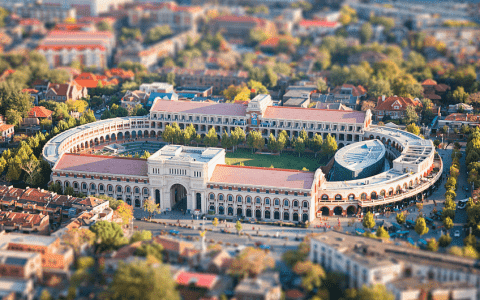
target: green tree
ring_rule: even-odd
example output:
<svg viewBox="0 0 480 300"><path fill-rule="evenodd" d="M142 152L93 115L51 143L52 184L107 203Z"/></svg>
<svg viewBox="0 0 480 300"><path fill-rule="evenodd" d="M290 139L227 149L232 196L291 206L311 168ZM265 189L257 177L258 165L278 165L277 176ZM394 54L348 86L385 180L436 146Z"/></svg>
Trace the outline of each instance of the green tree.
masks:
<svg viewBox="0 0 480 300"><path fill-rule="evenodd" d="M439 244L436 240L435 238L432 238L428 240L426 248L428 248L426 249L433 252L437 252L438 250Z"/></svg>
<svg viewBox="0 0 480 300"><path fill-rule="evenodd" d="M403 121L406 124L415 123L418 121L418 117L419 118L414 106L407 106L405 113L405 117Z"/></svg>
<svg viewBox="0 0 480 300"><path fill-rule="evenodd" d="M229 148L233 146L232 139L232 137L228 134L229 133L225 130L221 138L221 144L222 148L228 149Z"/></svg>
<svg viewBox="0 0 480 300"><path fill-rule="evenodd" d="M321 149L323 142L322 136L316 133L315 134L310 144L310 146L309 148L315 153L315 157L316 157L318 152L322 150Z"/></svg>
<svg viewBox="0 0 480 300"><path fill-rule="evenodd" d="M429 228L427 227L425 219L422 217L418 217L416 220L415 228L415 232L420 235L420 236L428 233L429 232Z"/></svg>
<svg viewBox="0 0 480 300"><path fill-rule="evenodd" d="M214 218L212 222L212 225L216 228L219 224L218 218Z"/></svg>
<svg viewBox="0 0 480 300"><path fill-rule="evenodd" d="M148 230L144 230L140 231L135 231L130 239L130 243L134 243L140 241L148 241L152 239L152 232Z"/></svg>
<svg viewBox="0 0 480 300"><path fill-rule="evenodd" d="M175 76L176 76L174 72L171 72L167 74L166 81L173 86L175 86Z"/></svg>
<svg viewBox="0 0 480 300"><path fill-rule="evenodd" d="M143 210L148 213L148 217L150 220L155 213L160 213L160 204L156 204L150 196L149 198L144 200L143 206Z"/></svg>
<svg viewBox="0 0 480 300"><path fill-rule="evenodd" d="M420 133L420 127L415 124L416 123L412 123L408 125L407 124L406 131L407 131L412 133L416 135L419 135Z"/></svg>
<svg viewBox="0 0 480 300"><path fill-rule="evenodd" d="M445 228L445 229L450 230L452 227L453 229L454 224L451 218L449 217L447 217L443 219L443 224Z"/></svg>
<svg viewBox="0 0 480 300"><path fill-rule="evenodd" d="M22 121L22 116L21 112L17 111L13 109L11 109L6 112L5 116L7 120L7 123L15 126L18 127Z"/></svg>
<svg viewBox="0 0 480 300"><path fill-rule="evenodd" d="M252 153L254 148L260 151L262 150L265 144L265 141L260 132L255 130L251 130L248 135L247 138L247 145L249 145L252 149Z"/></svg>
<svg viewBox="0 0 480 300"><path fill-rule="evenodd" d="M389 292L384 285L380 284L379 284L374 285L369 287L365 285L363 285L361 289L358 290L358 293L356 299L359 300L373 300L371 299L380 300L393 300L395 299L394 295Z"/></svg>
<svg viewBox="0 0 480 300"><path fill-rule="evenodd" d="M334 137L333 137L329 134L328 133L327 137L323 142L321 149L322 154L328 157L330 157L337 151L338 147L337 143Z"/></svg>
<svg viewBox="0 0 480 300"><path fill-rule="evenodd" d="M235 228L237 232L238 235L242 229L242 225L240 221L238 219L235 225Z"/></svg>
<svg viewBox="0 0 480 300"><path fill-rule="evenodd" d="M324 79L320 78L316 81L316 86L319 92L327 92L325 91L329 88L328 87Z"/></svg>
<svg viewBox="0 0 480 300"><path fill-rule="evenodd" d="M102 31L107 31L112 32L114 31L113 28L107 21L103 20L96 25L97 29L97 30Z"/></svg>
<svg viewBox="0 0 480 300"><path fill-rule="evenodd" d="M273 134L271 133L268 140L267 146L268 150L274 153L278 151L278 144L277 140Z"/></svg>
<svg viewBox="0 0 480 300"><path fill-rule="evenodd" d="M392 92L390 83L388 80L380 79L372 79L370 82L368 92L370 96L376 99L377 99L383 95L387 97L392 95Z"/></svg>
<svg viewBox="0 0 480 300"><path fill-rule="evenodd" d="M108 250L115 249L124 244L125 242L122 228L117 223L105 221L99 221L90 227L90 230L95 233L96 236L97 250L101 252Z"/></svg>
<svg viewBox="0 0 480 300"><path fill-rule="evenodd" d="M298 139L294 139L293 144L295 150L298 154L300 158L300 154L305 152L305 140L300 137L296 138Z"/></svg>
<svg viewBox="0 0 480 300"><path fill-rule="evenodd" d="M180 297L175 287L175 283L167 265L161 265L157 267L153 267L142 261L137 261L127 264L121 262L106 293L108 299L116 300L131 299L160 300L179 300Z"/></svg>
<svg viewBox="0 0 480 300"><path fill-rule="evenodd" d="M442 235L439 239L439 246L443 248L445 248L449 246L452 240L452 239L448 233L446 235Z"/></svg>
<svg viewBox="0 0 480 300"><path fill-rule="evenodd" d="M376 234L376 236L381 239L389 239L390 237L389 233L385 230L383 226L381 226L377 229Z"/></svg>
<svg viewBox="0 0 480 300"><path fill-rule="evenodd" d="M371 229L375 227L376 223L374 219L374 217L372 213L371 212L367 212L364 217L362 221L362 223L363 227L364 227L371 230Z"/></svg>
<svg viewBox="0 0 480 300"><path fill-rule="evenodd" d="M465 92L465 90L463 86L458 86L452 94L452 97L451 97L454 103L465 103L467 100L469 96L469 93Z"/></svg>
<svg viewBox="0 0 480 300"><path fill-rule="evenodd" d="M465 246L469 246L476 247L477 243L475 236L471 234L468 235L468 236L464 238L463 243L464 241Z"/></svg>
<svg viewBox="0 0 480 300"><path fill-rule="evenodd" d="M40 300L51 300L53 299L51 295L47 289L43 289L41 294L40 296Z"/></svg>
<svg viewBox="0 0 480 300"><path fill-rule="evenodd" d="M373 35L373 30L371 25L368 21L361 26L360 33L360 38L363 44L364 43L369 42Z"/></svg>
<svg viewBox="0 0 480 300"><path fill-rule="evenodd" d="M210 128L207 134L204 138L203 143L209 147L214 147L218 146L218 142L219 142L218 136L214 128Z"/></svg>
<svg viewBox="0 0 480 300"><path fill-rule="evenodd" d="M232 262L229 268L228 273L232 276L241 278L250 277L255 277L262 272L267 269L273 268L275 264L275 260L266 252L260 249L248 247L239 254Z"/></svg>
<svg viewBox="0 0 480 300"><path fill-rule="evenodd" d="M137 256L146 257L151 256L158 260L160 263L162 260L162 254L164 250L163 246L160 244L155 242L147 243L149 242L145 243L142 243L142 245L136 249L135 254Z"/></svg>
<svg viewBox="0 0 480 300"><path fill-rule="evenodd" d="M310 261L298 261L295 265L293 269L294 273L302 277L302 288L308 292L311 292L312 290L320 288L322 284L322 280L326 278L326 273L321 266Z"/></svg>
<svg viewBox="0 0 480 300"><path fill-rule="evenodd" d="M145 41L146 43L151 44L155 43L161 40L165 37L169 36L173 33L169 25L159 25L161 26L156 26L150 29L147 33L147 35Z"/></svg>
<svg viewBox="0 0 480 300"><path fill-rule="evenodd" d="M396 220L398 224L404 224L406 221L406 217L402 211L400 214L399 212L396 216Z"/></svg>

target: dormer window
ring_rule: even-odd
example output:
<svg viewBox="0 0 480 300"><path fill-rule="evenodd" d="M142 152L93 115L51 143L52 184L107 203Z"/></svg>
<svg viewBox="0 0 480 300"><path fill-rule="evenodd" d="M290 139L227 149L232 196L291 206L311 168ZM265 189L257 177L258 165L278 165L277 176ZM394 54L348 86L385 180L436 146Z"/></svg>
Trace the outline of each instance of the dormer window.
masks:
<svg viewBox="0 0 480 300"><path fill-rule="evenodd" d="M399 109L399 106L394 106L394 109Z"/></svg>

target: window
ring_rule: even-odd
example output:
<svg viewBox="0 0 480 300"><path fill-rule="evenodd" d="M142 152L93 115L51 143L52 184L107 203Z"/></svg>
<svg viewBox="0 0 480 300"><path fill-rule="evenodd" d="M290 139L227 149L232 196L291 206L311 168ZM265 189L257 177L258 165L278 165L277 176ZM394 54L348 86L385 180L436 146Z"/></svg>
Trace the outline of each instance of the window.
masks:
<svg viewBox="0 0 480 300"><path fill-rule="evenodd" d="M214 194L210 194L209 197L211 200L214 200Z"/></svg>
<svg viewBox="0 0 480 300"><path fill-rule="evenodd" d="M77 178L77 175L74 175L74 178Z"/></svg>
<svg viewBox="0 0 480 300"><path fill-rule="evenodd" d="M130 187L126 187L126 192L129 193L131 192L131 188Z"/></svg>
<svg viewBox="0 0 480 300"><path fill-rule="evenodd" d="M221 190L223 190L223 187L221 186L218 188Z"/></svg>
<svg viewBox="0 0 480 300"><path fill-rule="evenodd" d="M260 193L260 189L256 189L256 192L259 193Z"/></svg>
<svg viewBox="0 0 480 300"><path fill-rule="evenodd" d="M92 190L95 190L95 184L92 183L90 187Z"/></svg>
<svg viewBox="0 0 480 300"><path fill-rule="evenodd" d="M223 201L224 199L224 198L223 194L220 194L219 197L219 201Z"/></svg>
<svg viewBox="0 0 480 300"><path fill-rule="evenodd" d="M119 185L117 188L117 192L120 193L122 192L122 189Z"/></svg>
<svg viewBox="0 0 480 300"><path fill-rule="evenodd" d="M305 198L306 197L309 195L306 193L303 194Z"/></svg>
<svg viewBox="0 0 480 300"><path fill-rule="evenodd" d="M69 174L66 174L65 177L69 177Z"/></svg>
<svg viewBox="0 0 480 300"><path fill-rule="evenodd" d="M147 184L147 180L144 180L144 184Z"/></svg>
<svg viewBox="0 0 480 300"><path fill-rule="evenodd" d="M112 192L113 191L113 187L112 186L108 186L108 191Z"/></svg>
<svg viewBox="0 0 480 300"><path fill-rule="evenodd" d="M99 185L99 190L103 191L104 190L104 186L103 185Z"/></svg>
<svg viewBox="0 0 480 300"><path fill-rule="evenodd" d="M268 190L265 191L267 195L268 194L271 192Z"/></svg>
<svg viewBox="0 0 480 300"><path fill-rule="evenodd" d="M278 206L279 204L279 199L275 199L274 201L274 205Z"/></svg>
<svg viewBox="0 0 480 300"><path fill-rule="evenodd" d="M228 195L228 201L231 201L229 202L233 201L233 196L232 195Z"/></svg>
<svg viewBox="0 0 480 300"><path fill-rule="evenodd" d="M247 203L251 203L251 198L252 197L248 196L247 195L246 200Z"/></svg>
<svg viewBox="0 0 480 300"><path fill-rule="evenodd" d="M86 175L83 175L83 179L87 178L86 177Z"/></svg>
<svg viewBox="0 0 480 300"><path fill-rule="evenodd" d="M91 176L92 181L94 178L94 176Z"/></svg>
<svg viewBox="0 0 480 300"><path fill-rule="evenodd" d="M117 181L120 182L122 180L119 178L117 178Z"/></svg>
<svg viewBox="0 0 480 300"><path fill-rule="evenodd" d="M241 188L238 188L239 193L241 190Z"/></svg>
<svg viewBox="0 0 480 300"><path fill-rule="evenodd" d="M294 192L294 196L298 196L298 193L296 192Z"/></svg>
<svg viewBox="0 0 480 300"><path fill-rule="evenodd" d="M276 192L274 193L278 195L279 193L279 191L274 191Z"/></svg>
<svg viewBox="0 0 480 300"><path fill-rule="evenodd" d="M232 191L232 187L227 188L230 190L228 191Z"/></svg>
<svg viewBox="0 0 480 300"><path fill-rule="evenodd" d="M285 195L288 195L288 191L285 191Z"/></svg>
<svg viewBox="0 0 480 300"><path fill-rule="evenodd" d="M130 181L127 177L126 182L130 182Z"/></svg>
<svg viewBox="0 0 480 300"><path fill-rule="evenodd" d="M146 194L144 195L148 194L148 189L146 188L143 189L143 194Z"/></svg>
<svg viewBox="0 0 480 300"><path fill-rule="evenodd" d="M247 188L247 192L250 192L252 190L249 188Z"/></svg>
<svg viewBox="0 0 480 300"><path fill-rule="evenodd" d="M108 180L111 181L113 179L110 177L108 177Z"/></svg>
<svg viewBox="0 0 480 300"><path fill-rule="evenodd" d="M303 207L306 208L308 207L308 202L304 201L303 203Z"/></svg>
<svg viewBox="0 0 480 300"><path fill-rule="evenodd" d="M256 197L255 200L258 205L259 203L260 205L261 201L260 197Z"/></svg>
<svg viewBox="0 0 480 300"><path fill-rule="evenodd" d="M103 180L103 177L102 176L98 179Z"/></svg>
<svg viewBox="0 0 480 300"><path fill-rule="evenodd" d="M136 194L140 193L140 190L137 186L135 189L135 193L138 193Z"/></svg>
<svg viewBox="0 0 480 300"><path fill-rule="evenodd" d="M242 197L241 196L237 196L237 202L241 202L242 201Z"/></svg>
<svg viewBox="0 0 480 300"><path fill-rule="evenodd" d="M82 189L86 190L87 188L87 187L86 183L83 183L82 185Z"/></svg>
<svg viewBox="0 0 480 300"><path fill-rule="evenodd" d="M135 183L138 183L138 179L135 179Z"/></svg>
<svg viewBox="0 0 480 300"><path fill-rule="evenodd" d="M266 205L270 205L270 200L271 199L267 198L266 197L265 202Z"/></svg>
<svg viewBox="0 0 480 300"><path fill-rule="evenodd" d="M288 200L284 200L284 206L289 206L289 201Z"/></svg>
<svg viewBox="0 0 480 300"><path fill-rule="evenodd" d="M293 204L294 207L298 207L298 201L294 201Z"/></svg>

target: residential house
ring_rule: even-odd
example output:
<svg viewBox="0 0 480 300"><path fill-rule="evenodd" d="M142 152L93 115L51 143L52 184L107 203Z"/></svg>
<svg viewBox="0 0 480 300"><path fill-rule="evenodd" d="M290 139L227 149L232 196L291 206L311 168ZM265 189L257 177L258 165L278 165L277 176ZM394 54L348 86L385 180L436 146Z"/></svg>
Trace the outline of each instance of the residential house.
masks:
<svg viewBox="0 0 480 300"><path fill-rule="evenodd" d="M433 102L437 104L442 104L441 100L445 97L447 92L450 90L450 86L449 86L445 84L437 84L437 82L431 79L426 79L426 80L421 83L421 84L423 88L423 97L429 99Z"/></svg>
<svg viewBox="0 0 480 300"><path fill-rule="evenodd" d="M119 84L119 80L115 78L110 79L105 75L97 75L92 73L84 72L75 77L74 80L77 84L83 88L96 88L100 86L114 85L118 85Z"/></svg>
<svg viewBox="0 0 480 300"><path fill-rule="evenodd" d="M231 38L248 39L251 29L258 29L262 31L269 33L274 36L276 31L274 23L270 21L263 19L247 16L227 15L223 15L225 16L220 16L213 19L208 23L209 31L214 34L221 31L224 37Z"/></svg>
<svg viewBox="0 0 480 300"><path fill-rule="evenodd" d="M64 246L60 244L60 239L56 237L36 235L9 233L2 231L0 234L0 250L16 251L21 252L29 252L40 253L44 277L48 274L53 274L69 276L69 270L74 261L73 252L71 248Z"/></svg>
<svg viewBox="0 0 480 300"><path fill-rule="evenodd" d="M45 119L52 120L53 111L51 111L42 106L35 106L33 107L32 107L27 117L22 120L22 126L36 126L40 125L40 122Z"/></svg>
<svg viewBox="0 0 480 300"><path fill-rule="evenodd" d="M0 140L3 142L7 142L11 140L13 138L14 134L14 127L16 126L12 125L3 123L4 124L0 124Z"/></svg>
<svg viewBox="0 0 480 300"><path fill-rule="evenodd" d="M18 279L27 279L31 278L35 281L42 280L43 276L43 271L41 257L40 253L36 252L25 252L4 250L0 250L0 277L8 277Z"/></svg>
<svg viewBox="0 0 480 300"><path fill-rule="evenodd" d="M440 253L421 250L415 247L409 247L407 243L400 245L396 243L359 236L355 236L335 231L329 231L313 237L310 242L310 252L309 257L312 262L321 264L327 272L339 272L347 275L347 287L358 288L364 285L382 284L392 291L397 299L418 299L419 290L426 288L423 292L425 298L438 299L450 298L453 294L453 299L474 299L479 296L480 276L480 269L477 260L469 258L450 255L446 253ZM435 297L437 291L441 291L442 297ZM447 289L450 296L443 297ZM435 282L429 286L427 282ZM476 294L473 298L470 294Z"/></svg>
<svg viewBox="0 0 480 300"><path fill-rule="evenodd" d="M115 35L107 31L71 31L53 30L38 44L37 51L45 56L51 68L62 66L68 66L73 62L78 61L83 65L89 67L106 68L110 61L115 44Z"/></svg>
<svg viewBox="0 0 480 300"><path fill-rule="evenodd" d="M161 236L154 236L153 241L158 243L162 245L164 249L164 261L169 263L176 264L186 264L191 267L195 267L199 265L200 259L200 250L196 249L192 243L177 240L169 237Z"/></svg>
<svg viewBox="0 0 480 300"><path fill-rule="evenodd" d="M59 102L65 102L68 100L79 100L88 96L87 88L81 86L75 81L70 81L69 83L63 84L53 83L49 83L48 88L45 94L45 100L51 100Z"/></svg>
<svg viewBox="0 0 480 300"><path fill-rule="evenodd" d="M145 92L138 90L134 91L127 91L123 97L121 99L121 107L126 108L130 107L128 106L135 107L137 104L146 105L149 95L150 94Z"/></svg>
<svg viewBox="0 0 480 300"><path fill-rule="evenodd" d="M422 105L420 101L417 98L413 99L406 97L391 96L389 97L382 96L378 101L373 113L374 120L379 121L383 120L387 116L393 119L404 119L406 111L408 106L412 106L416 107Z"/></svg>
<svg viewBox="0 0 480 300"><path fill-rule="evenodd" d="M278 272L266 272L259 275L255 278L246 278L240 281L240 283L236 286L235 291L235 298L238 300L278 300L282 299L282 294L279 276Z"/></svg>
<svg viewBox="0 0 480 300"><path fill-rule="evenodd" d="M209 292L214 290L217 286L221 284L219 276L215 274L201 273L190 272L184 271L179 271L173 276L182 299L187 300L192 300L203 299L203 297L206 297Z"/></svg>
<svg viewBox="0 0 480 300"><path fill-rule="evenodd" d="M473 113L473 106L468 104L462 103L456 103L458 104L450 105L448 107L448 112L449 114L456 113L469 113L469 114Z"/></svg>
<svg viewBox="0 0 480 300"><path fill-rule="evenodd" d="M208 97L212 95L213 91L213 87L211 86L181 86L175 88L175 92L179 95L179 99L188 99L190 100L196 97Z"/></svg>
<svg viewBox="0 0 480 300"><path fill-rule="evenodd" d="M33 99L34 105L38 105L39 99L41 99L43 95L43 93L38 91L39 90L33 89L22 89L22 93L26 93L30 94Z"/></svg>
<svg viewBox="0 0 480 300"><path fill-rule="evenodd" d="M447 126L452 129L459 129L464 125L471 127L476 127L480 125L480 115L475 115L467 113L453 113L442 119L438 120L438 127L441 128L445 126Z"/></svg>
<svg viewBox="0 0 480 300"><path fill-rule="evenodd" d="M225 250L222 250L210 253L209 254L209 261L205 263L205 271L209 273L218 274L225 274L230 266L234 258L226 251Z"/></svg>
<svg viewBox="0 0 480 300"><path fill-rule="evenodd" d="M145 242L137 241L137 242L124 246L117 250L109 254L105 258L105 269L108 274L113 274L118 268L120 262L128 263L133 262L136 260L142 260L142 258L134 255L137 249Z"/></svg>
<svg viewBox="0 0 480 300"><path fill-rule="evenodd" d="M40 92L46 92L48 88L49 82L48 80L46 80L38 79L34 81L33 84L32 83L34 89Z"/></svg>
<svg viewBox="0 0 480 300"><path fill-rule="evenodd" d="M32 18L28 18L26 19L22 19L18 22L18 26L20 26L20 27L25 34L30 36L33 35L43 35L47 33L47 31L44 25L44 23L37 19Z"/></svg>
<svg viewBox="0 0 480 300"><path fill-rule="evenodd" d="M19 279L4 277L0 277L0 296L4 300L29 300L34 299L34 295L35 291L33 279Z"/></svg>
<svg viewBox="0 0 480 300"><path fill-rule="evenodd" d="M107 71L106 69L104 73L107 78L112 79L117 79L122 82L127 81L133 81L135 76L134 72L130 70L126 70L118 68L113 68L108 70Z"/></svg>
<svg viewBox="0 0 480 300"><path fill-rule="evenodd" d="M366 89L360 85L356 86L349 84L345 84L337 87L327 94L312 94L312 101L328 104L332 104L339 103L344 105L354 110L359 109L360 101L366 97L367 93Z"/></svg>
<svg viewBox="0 0 480 300"><path fill-rule="evenodd" d="M207 70L200 70L186 69L174 67L175 68L160 68L158 71L159 75L164 76L170 73L175 73L175 84L181 86L213 86L213 93L218 94L229 87L231 85L240 85L248 82L248 72L246 71Z"/></svg>
<svg viewBox="0 0 480 300"><path fill-rule="evenodd" d="M49 221L49 216L41 214L34 214L15 212L4 211L0 211L0 231L12 232L31 233L36 233L46 235L50 234Z"/></svg>
<svg viewBox="0 0 480 300"><path fill-rule="evenodd" d="M313 20L303 20L298 23L297 28L296 34L300 36L321 36L330 35L334 34L337 29L342 25L335 21Z"/></svg>

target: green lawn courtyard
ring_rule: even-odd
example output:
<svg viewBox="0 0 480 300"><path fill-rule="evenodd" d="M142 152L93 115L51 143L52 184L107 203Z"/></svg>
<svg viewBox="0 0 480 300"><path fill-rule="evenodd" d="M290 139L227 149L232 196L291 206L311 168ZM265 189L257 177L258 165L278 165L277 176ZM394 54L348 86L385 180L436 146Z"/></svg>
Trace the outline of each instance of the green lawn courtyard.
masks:
<svg viewBox="0 0 480 300"><path fill-rule="evenodd" d="M239 165L243 162L244 166L269 167L273 165L274 168L302 170L304 167L311 171L315 171L318 167L326 165L328 162L327 158L319 154L315 157L314 153L304 153L299 156L297 152L284 151L279 155L257 154L252 154L251 149L238 149L234 152L226 152L226 164L233 165Z"/></svg>

